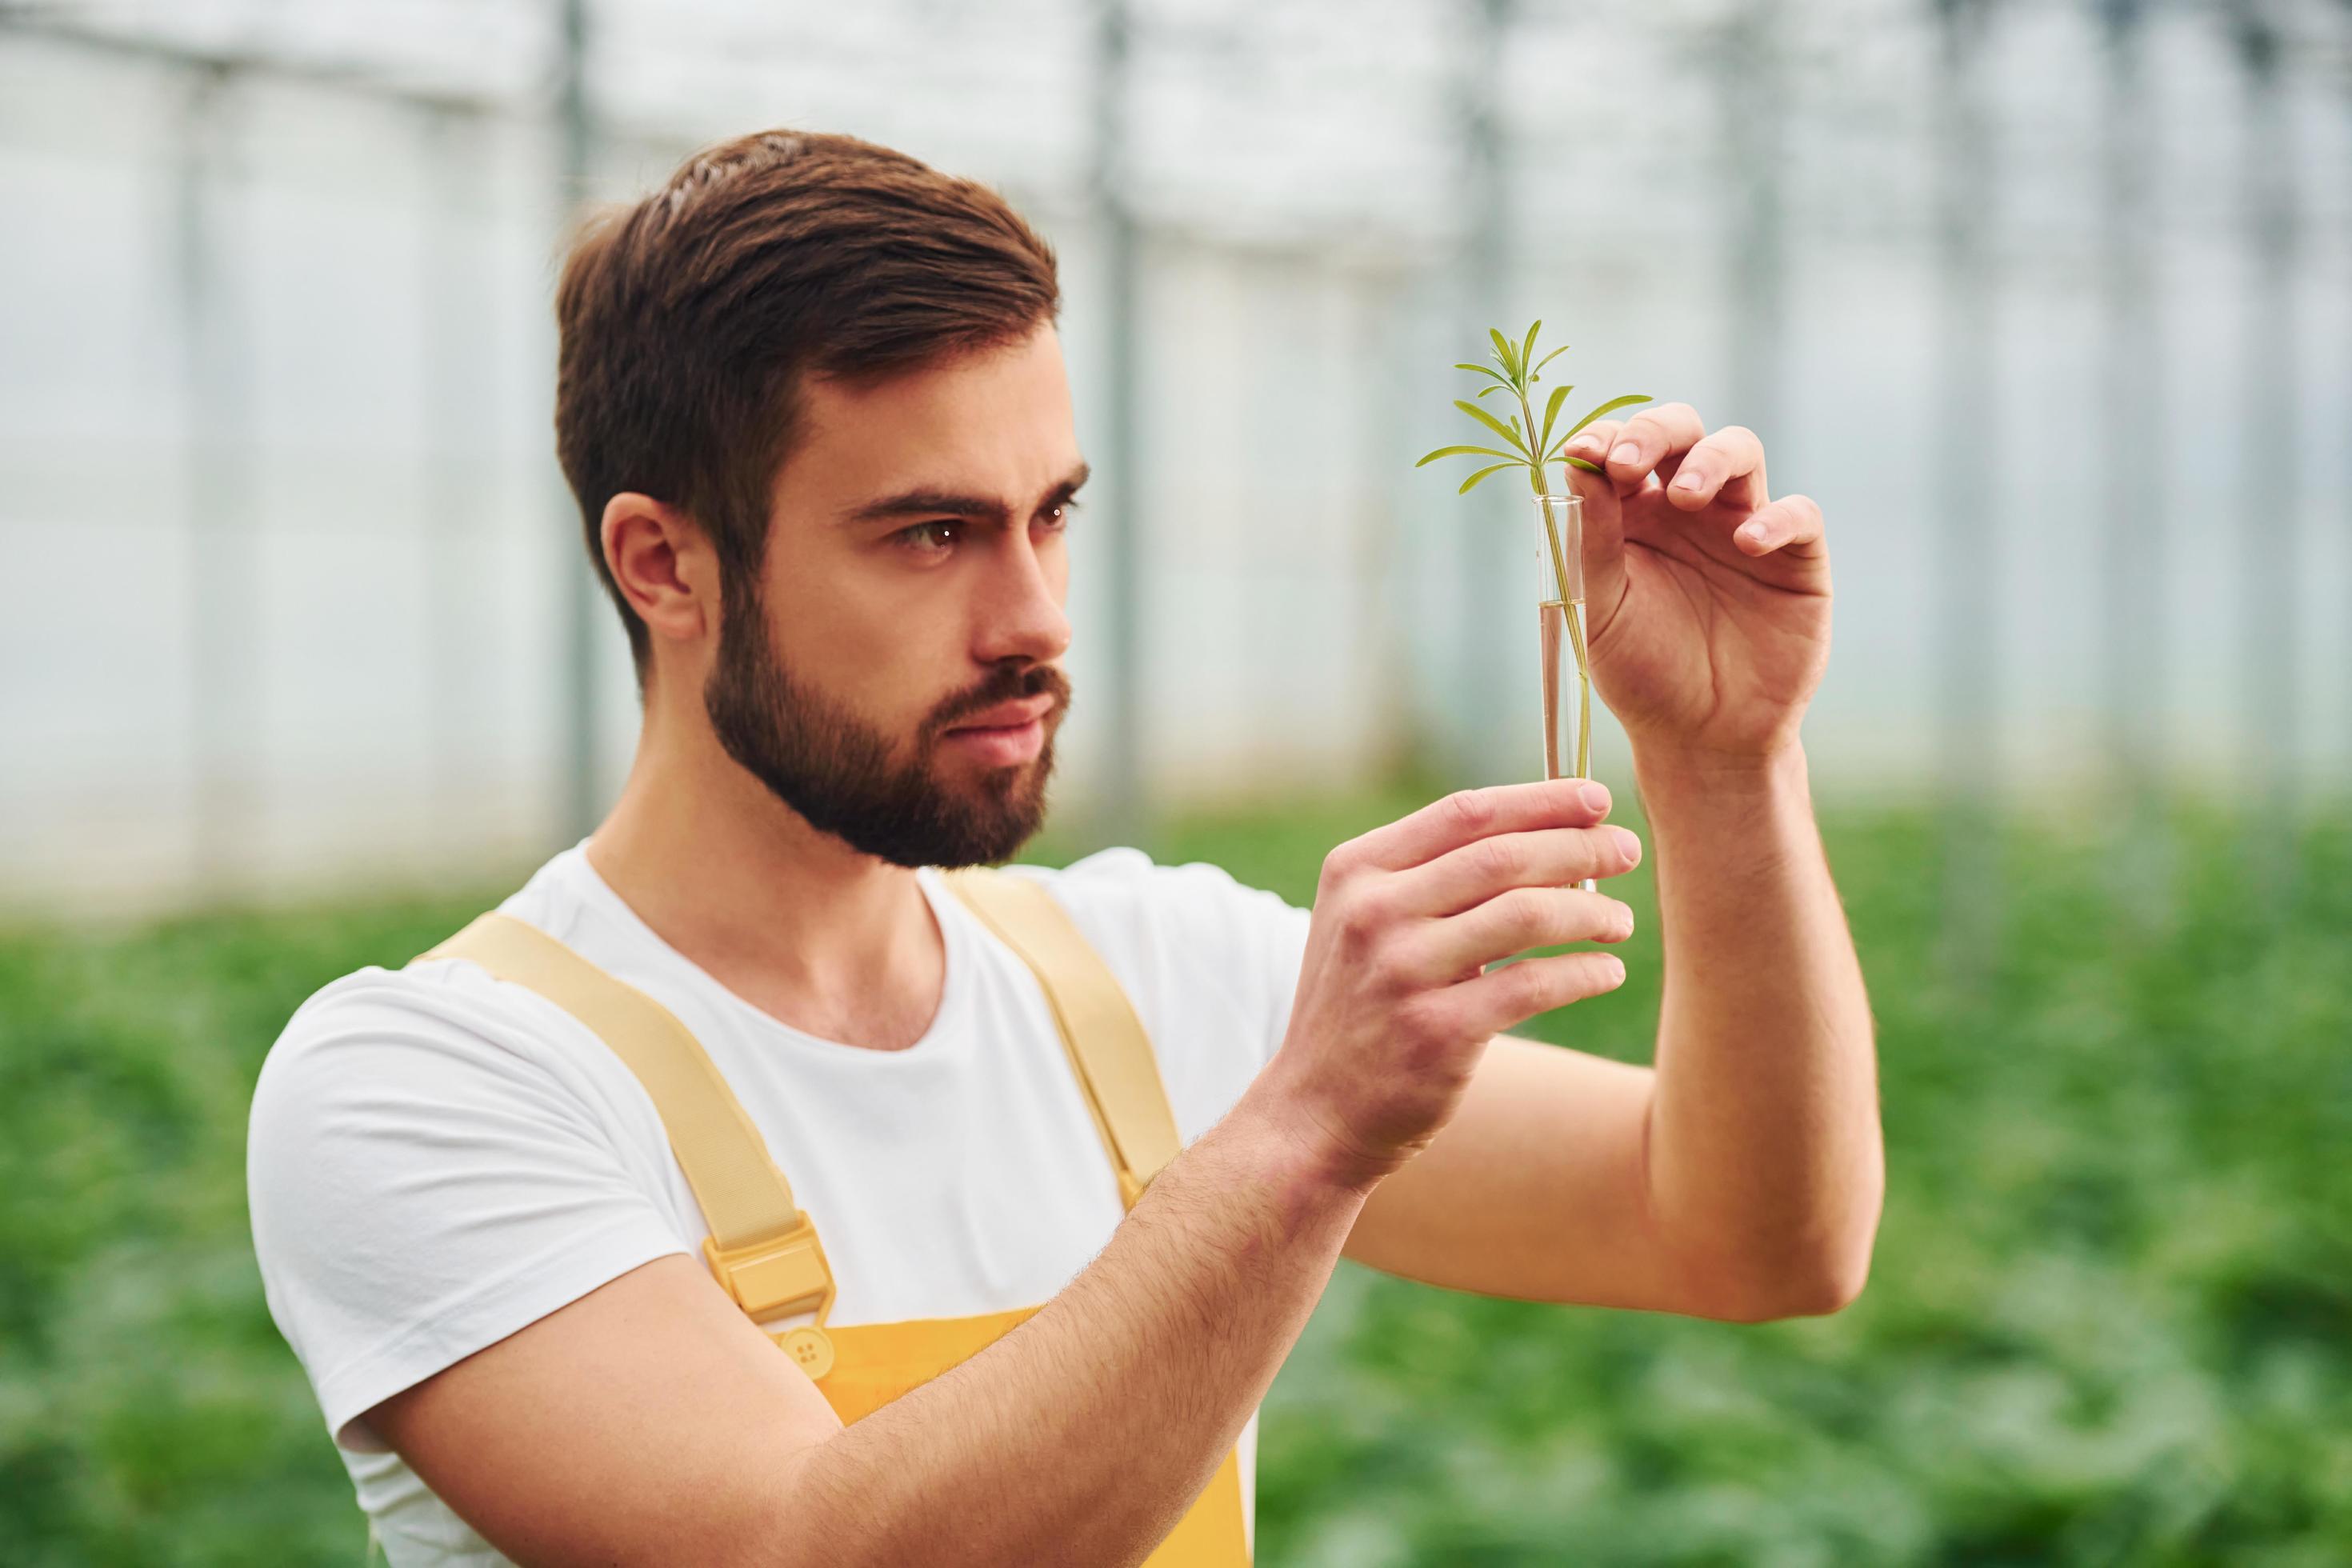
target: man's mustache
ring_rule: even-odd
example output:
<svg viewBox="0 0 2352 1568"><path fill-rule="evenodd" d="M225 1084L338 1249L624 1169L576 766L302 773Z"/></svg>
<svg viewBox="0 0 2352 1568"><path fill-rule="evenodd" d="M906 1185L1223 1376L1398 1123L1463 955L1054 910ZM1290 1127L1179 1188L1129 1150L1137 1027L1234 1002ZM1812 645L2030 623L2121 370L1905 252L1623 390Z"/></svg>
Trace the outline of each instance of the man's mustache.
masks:
<svg viewBox="0 0 2352 1568"><path fill-rule="evenodd" d="M950 700L936 711L929 730L936 735L971 715L1004 703L1021 701L1049 693L1055 698L1053 712L1067 710L1072 691L1066 676L1055 666L1035 666L1024 671L1007 671L971 691Z"/></svg>

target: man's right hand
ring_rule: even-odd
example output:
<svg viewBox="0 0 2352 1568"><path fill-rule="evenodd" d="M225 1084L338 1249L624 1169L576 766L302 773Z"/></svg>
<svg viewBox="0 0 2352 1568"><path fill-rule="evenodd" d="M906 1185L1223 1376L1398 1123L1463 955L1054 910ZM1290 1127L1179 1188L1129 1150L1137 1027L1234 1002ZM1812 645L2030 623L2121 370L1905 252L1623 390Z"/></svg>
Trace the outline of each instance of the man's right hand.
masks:
<svg viewBox="0 0 2352 1568"><path fill-rule="evenodd" d="M1613 989L1624 980L1624 965L1612 954L1586 952L1528 959L1488 973L1485 966L1530 948L1579 941L1620 942L1633 933L1633 910L1618 900L1568 886L1582 879L1619 876L1640 862L1640 842L1629 830L1602 825L1611 803L1606 788L1587 780L1561 779L1461 791L1336 847L1324 862L1287 1035L1280 1051L1249 1092L1267 1115L1301 1131L1325 1152L1331 1179L1365 1191L1423 1149L1453 1114L1490 1038L1534 1015Z"/></svg>

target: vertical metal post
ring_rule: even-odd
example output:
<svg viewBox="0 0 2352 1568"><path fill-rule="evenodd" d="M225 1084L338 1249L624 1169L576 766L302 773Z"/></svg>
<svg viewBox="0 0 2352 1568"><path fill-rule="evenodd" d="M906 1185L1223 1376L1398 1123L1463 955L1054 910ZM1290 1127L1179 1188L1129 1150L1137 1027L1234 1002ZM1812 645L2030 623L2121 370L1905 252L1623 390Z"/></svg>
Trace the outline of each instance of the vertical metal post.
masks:
<svg viewBox="0 0 2352 1568"><path fill-rule="evenodd" d="M1137 232L1128 184L1132 177L1126 101L1131 84L1131 18L1127 0L1097 0L1095 144L1091 193L1103 248L1106 317L1103 445L1096 468L1110 480L1111 492L1101 534L1108 602L1107 694L1108 742L1097 830L1111 843L1136 843L1149 833L1155 802L1143 767L1148 740L1144 721L1145 604L1140 590L1142 478L1137 420L1139 271Z"/></svg>
<svg viewBox="0 0 2352 1568"><path fill-rule="evenodd" d="M2246 90L2242 181L2253 258L2247 313L2244 475L2238 490L2247 521L2242 534L2243 711L2246 717L2247 802L2254 813L2249 851L2265 905L2291 892L2298 769L2300 557L2294 280L2297 244L2294 142L2278 31L2252 6L2241 5L2232 16Z"/></svg>
<svg viewBox="0 0 2352 1568"><path fill-rule="evenodd" d="M601 816L604 799L599 776L602 744L596 679L598 630L604 614L601 584L581 544L569 548L562 678L564 690L562 824L567 841L575 842L592 831ZM596 134L585 80L590 34L587 0L561 0L559 104L562 184L561 207L570 220L591 199ZM566 534L578 540L581 525L567 498L561 513L568 518Z"/></svg>
<svg viewBox="0 0 2352 1568"><path fill-rule="evenodd" d="M1937 0L1941 56L1935 102L1939 290L1937 418L1937 651L1941 784L1946 831L1942 869L1946 960L1965 985L1980 976L1997 933L1995 814L1994 651L1999 644L1992 568L1997 548L1992 512L1981 491L1982 455L1990 449L1989 416L1992 395L1992 285L1982 213L1995 188L1978 59L1987 9L1980 0Z"/></svg>
<svg viewBox="0 0 2352 1568"><path fill-rule="evenodd" d="M177 179L177 255L184 353L191 535L188 619L191 741L193 773L192 876L198 897L231 896L249 883L258 822L256 799L260 742L257 502L249 290L237 288L226 205L241 178L226 103L234 80L225 67L198 67L189 87Z"/></svg>
<svg viewBox="0 0 2352 1568"><path fill-rule="evenodd" d="M1384 784L1416 775L1426 766L1423 750L1427 730L1412 700L1412 646L1406 635L1399 565L1406 559L1394 484L1361 484L1368 509L1359 519L1360 619L1355 638L1357 668L1367 670L1373 696L1364 713L1373 739L1366 752L1378 780ZM1360 428L1370 433L1371 452L1385 454L1409 450L1413 435L1406 412L1411 381L1406 284L1384 270L1364 289L1363 314L1369 321L1362 338L1370 347L1356 382L1360 389Z"/></svg>
<svg viewBox="0 0 2352 1568"><path fill-rule="evenodd" d="M1469 772L1477 782L1540 776L1538 743L1531 738L1538 731L1529 713L1513 724L1505 700L1517 689L1511 675L1531 668L1534 605L1523 602L1520 616L1496 616L1516 563L1528 548L1522 535L1529 529L1523 477L1497 476L1508 481L1483 486L1471 497L1475 506L1459 524L1461 574L1460 677L1450 685L1455 731L1448 736L1450 773ZM1512 14L1512 0L1469 0L1468 47L1458 63L1458 112L1463 132L1465 225L1458 340L1469 359L1486 359L1490 326L1511 332L1520 325L1500 319L1511 266L1507 132L1496 95Z"/></svg>
<svg viewBox="0 0 2352 1568"><path fill-rule="evenodd" d="M2106 97L2101 153L2102 416L2101 679L2107 794L2122 808L2115 820L2120 831L2111 858L2120 909L2149 912L2164 910L2167 856L2158 804L2180 756L2159 742L2166 669L2181 668L2158 637L2168 529L2154 435L2160 423L2159 321L2154 282L2153 124L2145 82L2145 0L2100 0ZM2203 641L2200 627L2189 627L2192 651Z"/></svg>
<svg viewBox="0 0 2352 1568"><path fill-rule="evenodd" d="M424 147L435 195L422 222L425 362L428 521L419 542L427 553L429 701L436 800L453 850L461 847L482 824L474 749L479 739L468 637L471 584L479 572L478 439L482 419L472 391L480 382L481 324L470 319L478 290L468 287L467 223L477 206L481 120L454 108L429 110Z"/></svg>
<svg viewBox="0 0 2352 1568"><path fill-rule="evenodd" d="M1786 24L1781 0L1748 0L1731 26L1719 64L1725 110L1721 123L1725 165L1732 174L1735 224L1727 256L1727 294L1732 305L1728 386L1731 404L1717 424L1740 424L1757 431L1769 451L1779 430L1786 313L1786 230L1782 177L1786 160L1784 56L1780 35Z"/></svg>

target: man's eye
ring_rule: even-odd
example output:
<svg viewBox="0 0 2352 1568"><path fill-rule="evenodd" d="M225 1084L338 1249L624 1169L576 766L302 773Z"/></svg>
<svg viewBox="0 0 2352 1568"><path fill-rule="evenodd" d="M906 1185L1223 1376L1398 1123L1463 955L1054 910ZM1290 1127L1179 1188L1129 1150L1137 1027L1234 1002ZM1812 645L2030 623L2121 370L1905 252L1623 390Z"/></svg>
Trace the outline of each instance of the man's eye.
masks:
<svg viewBox="0 0 2352 1568"><path fill-rule="evenodd" d="M1056 530L1066 528L1070 520L1070 515L1079 509L1080 503L1074 499L1063 500L1051 509L1049 515Z"/></svg>
<svg viewBox="0 0 2352 1568"><path fill-rule="evenodd" d="M961 520L940 520L918 524L901 531L897 536L898 540L918 553L940 553L952 542L942 537L934 547L929 542L940 531L954 531L961 526Z"/></svg>

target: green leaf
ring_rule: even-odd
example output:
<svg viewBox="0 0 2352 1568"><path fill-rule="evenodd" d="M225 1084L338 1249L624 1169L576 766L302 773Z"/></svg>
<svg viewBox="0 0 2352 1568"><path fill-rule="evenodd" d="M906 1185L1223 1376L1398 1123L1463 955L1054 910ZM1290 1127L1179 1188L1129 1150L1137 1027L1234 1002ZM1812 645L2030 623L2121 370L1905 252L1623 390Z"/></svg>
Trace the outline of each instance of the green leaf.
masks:
<svg viewBox="0 0 2352 1568"><path fill-rule="evenodd" d="M1508 379L1493 367L1486 364L1467 362L1457 362L1453 368L1479 373L1494 378L1497 382L1508 385Z"/></svg>
<svg viewBox="0 0 2352 1568"><path fill-rule="evenodd" d="M1519 352L1518 358L1519 363L1523 367L1527 365L1535 345L1542 321L1538 318L1530 327L1527 332L1524 343Z"/></svg>
<svg viewBox="0 0 2352 1568"><path fill-rule="evenodd" d="M1550 448L1550 434L1562 404L1573 385L1561 385L1553 391L1547 402L1543 421L1541 437L1537 444L1538 449L1549 452Z"/></svg>
<svg viewBox="0 0 2352 1568"><path fill-rule="evenodd" d="M1507 468L1528 467L1524 462L1514 460L1509 462L1496 464L1474 472L1459 487L1457 494L1465 494L1476 485L1486 479Z"/></svg>
<svg viewBox="0 0 2352 1568"><path fill-rule="evenodd" d="M1480 398L1499 391L1511 391L1516 390L1507 382L1492 384L1481 389L1475 395Z"/></svg>
<svg viewBox="0 0 2352 1568"><path fill-rule="evenodd" d="M1605 472L1603 468L1581 458L1569 457L1564 459L1569 465L1591 473L1601 474Z"/></svg>
<svg viewBox="0 0 2352 1568"><path fill-rule="evenodd" d="M1525 458L1528 456L1524 441L1514 434L1510 427L1474 403L1457 399L1454 405L1478 421L1502 438L1518 456Z"/></svg>
<svg viewBox="0 0 2352 1568"><path fill-rule="evenodd" d="M1607 402L1594 408L1561 437L1561 444L1565 444L1598 418L1619 408L1652 400L1647 395L1628 395Z"/></svg>
<svg viewBox="0 0 2352 1568"><path fill-rule="evenodd" d="M1567 351L1569 345L1563 344L1549 353L1543 360L1538 363L1534 368L1534 372L1538 372L1552 360Z"/></svg>
<svg viewBox="0 0 2352 1568"><path fill-rule="evenodd" d="M1455 455L1478 455L1517 459L1509 453L1477 446L1458 445L1441 447L1432 451L1417 460L1414 466L1418 468L1436 459Z"/></svg>
<svg viewBox="0 0 2352 1568"><path fill-rule="evenodd" d="M1497 329L1490 328L1490 338L1495 345L1498 359L1511 380L1516 383L1519 374L1518 364L1510 343Z"/></svg>

